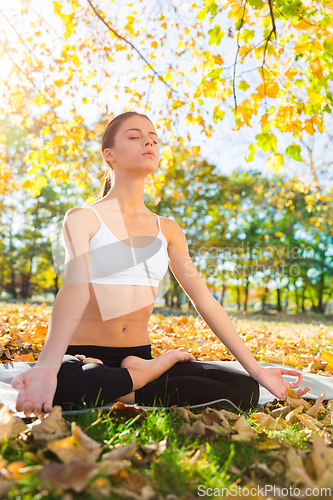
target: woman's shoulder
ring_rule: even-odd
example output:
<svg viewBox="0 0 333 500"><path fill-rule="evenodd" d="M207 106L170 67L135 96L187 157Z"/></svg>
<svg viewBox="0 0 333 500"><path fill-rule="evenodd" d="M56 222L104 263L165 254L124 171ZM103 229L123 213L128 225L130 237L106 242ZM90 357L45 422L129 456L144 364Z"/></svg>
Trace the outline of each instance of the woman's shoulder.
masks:
<svg viewBox="0 0 333 500"><path fill-rule="evenodd" d="M163 216L159 216L160 219L165 226L167 228L171 230L172 230L178 227L180 229L181 229L180 225L174 220L171 218Z"/></svg>
<svg viewBox="0 0 333 500"><path fill-rule="evenodd" d="M88 205L83 207L75 207L68 209L65 213L65 217L73 216L75 214L77 218L82 218L86 217L87 214L92 214L93 212Z"/></svg>
<svg viewBox="0 0 333 500"><path fill-rule="evenodd" d="M161 223L161 229L166 238L168 242L168 244L172 241L179 238L183 239L185 236L183 231L180 225L174 220L170 218L162 216L159 216Z"/></svg>
<svg viewBox="0 0 333 500"><path fill-rule="evenodd" d="M96 222L95 218L94 213L87 205L83 207L74 207L69 209L65 212L64 219L64 225L69 227L70 229L78 231L83 234L87 234L89 238L96 230Z"/></svg>

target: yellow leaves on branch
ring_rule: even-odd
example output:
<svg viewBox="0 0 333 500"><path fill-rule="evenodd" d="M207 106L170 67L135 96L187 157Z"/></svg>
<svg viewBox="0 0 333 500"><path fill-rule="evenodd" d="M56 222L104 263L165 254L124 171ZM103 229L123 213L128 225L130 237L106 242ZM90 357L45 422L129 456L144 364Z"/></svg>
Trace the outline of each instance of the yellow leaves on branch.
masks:
<svg viewBox="0 0 333 500"><path fill-rule="evenodd" d="M1 162L0 165L0 194L6 194L9 186L18 191L20 187L18 183L14 177L14 173L13 172L6 164Z"/></svg>
<svg viewBox="0 0 333 500"><path fill-rule="evenodd" d="M273 169L274 173L277 174L279 173L280 167L284 165L284 158L282 154L278 153L272 153L274 154L267 158L266 165L267 169L269 170Z"/></svg>

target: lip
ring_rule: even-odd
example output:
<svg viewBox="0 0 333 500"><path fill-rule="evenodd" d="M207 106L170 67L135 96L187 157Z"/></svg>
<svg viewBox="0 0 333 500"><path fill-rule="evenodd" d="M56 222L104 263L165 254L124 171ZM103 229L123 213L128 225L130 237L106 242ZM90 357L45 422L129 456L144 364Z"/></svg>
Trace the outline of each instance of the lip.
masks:
<svg viewBox="0 0 333 500"><path fill-rule="evenodd" d="M155 158L155 154L151 151L146 151L148 152L143 153L143 155L147 155L154 156Z"/></svg>

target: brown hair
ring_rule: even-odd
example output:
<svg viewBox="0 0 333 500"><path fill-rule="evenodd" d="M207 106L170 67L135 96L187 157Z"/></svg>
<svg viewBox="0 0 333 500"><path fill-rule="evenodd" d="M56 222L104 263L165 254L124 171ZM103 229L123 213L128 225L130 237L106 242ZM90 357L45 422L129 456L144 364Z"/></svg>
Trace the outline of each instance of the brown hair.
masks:
<svg viewBox="0 0 333 500"><path fill-rule="evenodd" d="M112 148L114 145L115 136L121 125L126 119L135 116L141 116L146 118L152 123L150 119L144 114L139 113L134 111L128 111L130 112L125 112L118 115L110 122L108 124L103 134L101 144L101 153L107 148ZM101 198L105 196L110 190L113 184L114 176L114 172L112 166L109 161L105 160L102 154L103 160L111 167L107 169L102 178L104 182L102 189L94 199L96 201Z"/></svg>

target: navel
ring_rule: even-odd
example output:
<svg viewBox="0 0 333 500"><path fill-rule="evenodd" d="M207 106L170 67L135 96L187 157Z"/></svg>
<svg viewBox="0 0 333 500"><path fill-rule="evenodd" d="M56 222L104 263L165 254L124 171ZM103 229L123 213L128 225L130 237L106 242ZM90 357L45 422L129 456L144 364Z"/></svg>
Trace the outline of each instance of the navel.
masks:
<svg viewBox="0 0 333 500"><path fill-rule="evenodd" d="M126 328L124 327L123 326L122 331L125 332Z"/></svg>

